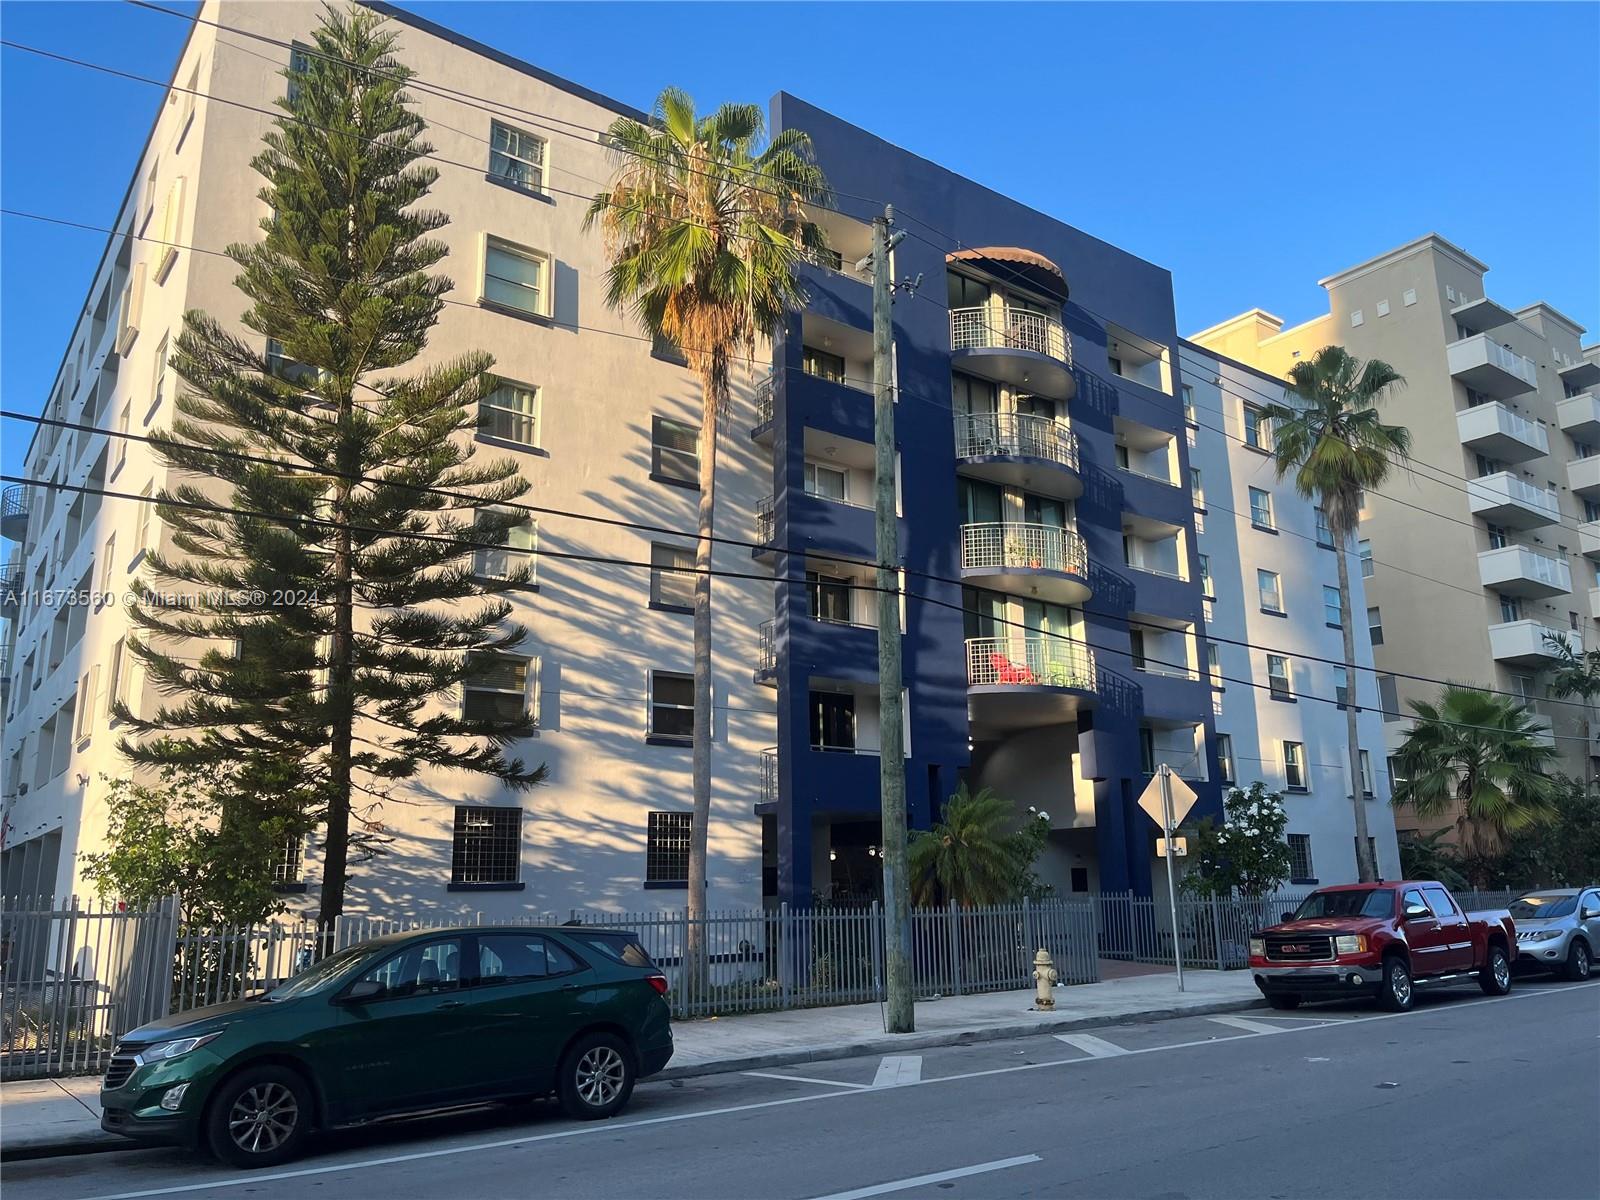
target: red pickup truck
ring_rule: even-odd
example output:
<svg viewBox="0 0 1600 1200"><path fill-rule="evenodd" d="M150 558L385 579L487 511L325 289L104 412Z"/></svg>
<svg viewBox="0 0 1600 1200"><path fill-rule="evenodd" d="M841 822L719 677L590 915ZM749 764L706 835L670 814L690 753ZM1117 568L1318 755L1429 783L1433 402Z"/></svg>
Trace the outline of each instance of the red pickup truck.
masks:
<svg viewBox="0 0 1600 1200"><path fill-rule="evenodd" d="M1513 921L1507 910L1465 913L1443 885L1432 881L1401 881L1372 884L1351 884L1318 889L1280 923L1250 937L1249 964L1257 986L1274 1009L1293 1009L1304 999L1325 999L1340 996L1374 996L1390 1011L1409 1010L1419 987L1477 982L1485 993L1498 996L1509 991L1516 936Z"/></svg>

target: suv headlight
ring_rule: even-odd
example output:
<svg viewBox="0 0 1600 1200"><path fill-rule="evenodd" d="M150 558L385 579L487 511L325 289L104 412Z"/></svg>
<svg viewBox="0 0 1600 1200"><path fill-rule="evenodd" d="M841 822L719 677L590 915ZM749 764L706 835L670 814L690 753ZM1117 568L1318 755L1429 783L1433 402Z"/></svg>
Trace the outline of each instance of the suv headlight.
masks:
<svg viewBox="0 0 1600 1200"><path fill-rule="evenodd" d="M1335 948L1336 954L1343 955L1364 953L1367 949L1367 942L1364 935L1341 935L1335 938Z"/></svg>
<svg viewBox="0 0 1600 1200"><path fill-rule="evenodd" d="M1551 940L1560 937L1564 931L1559 929L1553 929L1548 928L1533 930L1528 932L1528 940L1535 941L1542 941Z"/></svg>
<svg viewBox="0 0 1600 1200"><path fill-rule="evenodd" d="M1265 947L1263 938L1253 937L1249 939L1249 954L1254 957L1265 957Z"/></svg>
<svg viewBox="0 0 1600 1200"><path fill-rule="evenodd" d="M138 1053L137 1058L142 1065L170 1060L184 1055L213 1041L222 1035L223 1030L217 1030L206 1034L156 1043L146 1047Z"/></svg>

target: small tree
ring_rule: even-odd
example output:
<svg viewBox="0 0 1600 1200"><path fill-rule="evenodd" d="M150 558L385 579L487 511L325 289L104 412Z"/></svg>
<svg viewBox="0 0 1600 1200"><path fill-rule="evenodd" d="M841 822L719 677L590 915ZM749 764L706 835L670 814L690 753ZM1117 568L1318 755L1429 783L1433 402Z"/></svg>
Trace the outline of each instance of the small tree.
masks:
<svg viewBox="0 0 1600 1200"><path fill-rule="evenodd" d="M1201 822L1194 836L1193 867L1183 878L1179 888L1190 895L1219 898L1238 896L1256 900L1279 889L1290 877L1292 864L1285 836L1288 821L1281 793L1269 792L1261 781L1255 781L1246 792L1233 787L1224 800L1224 822L1219 827L1209 817Z"/></svg>
<svg viewBox="0 0 1600 1200"><path fill-rule="evenodd" d="M951 901L966 908L1040 898L1050 889L1036 877L1032 868L1045 843L1049 829L1049 815L1030 806L1020 827L1016 826L1016 807L986 787L973 794L964 781L946 804L940 819L929 830L913 832L908 849L908 864L912 899L919 905L929 906Z"/></svg>
<svg viewBox="0 0 1600 1200"><path fill-rule="evenodd" d="M1450 834L1449 828L1440 828L1401 842L1399 847L1402 876L1407 879L1437 880L1452 889L1465 890L1469 885L1461 860L1454 847L1443 840Z"/></svg>

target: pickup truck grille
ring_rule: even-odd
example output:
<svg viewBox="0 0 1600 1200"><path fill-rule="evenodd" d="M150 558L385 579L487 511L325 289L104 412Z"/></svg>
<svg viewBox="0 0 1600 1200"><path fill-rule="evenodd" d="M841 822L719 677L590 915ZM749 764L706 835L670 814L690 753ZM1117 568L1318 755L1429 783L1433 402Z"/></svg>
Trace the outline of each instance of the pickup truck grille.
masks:
<svg viewBox="0 0 1600 1200"><path fill-rule="evenodd" d="M123 1048L119 1046L109 1062L103 1085L107 1089L116 1089L126 1083L136 1066L133 1054L122 1052Z"/></svg>
<svg viewBox="0 0 1600 1200"><path fill-rule="evenodd" d="M1327 935L1293 934L1269 934L1265 938L1266 958L1276 961L1314 961L1332 959L1332 938Z"/></svg>

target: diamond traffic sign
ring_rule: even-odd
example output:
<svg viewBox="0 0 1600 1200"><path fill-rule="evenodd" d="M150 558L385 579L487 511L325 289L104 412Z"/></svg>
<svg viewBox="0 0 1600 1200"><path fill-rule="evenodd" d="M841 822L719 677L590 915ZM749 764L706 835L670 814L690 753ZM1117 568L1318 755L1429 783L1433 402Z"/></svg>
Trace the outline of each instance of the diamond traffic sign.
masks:
<svg viewBox="0 0 1600 1200"><path fill-rule="evenodd" d="M1179 827L1198 798L1193 789L1176 774L1167 772L1165 777L1169 780L1172 814L1170 827L1166 826L1163 810L1162 785L1163 773L1157 772L1151 779L1138 801L1139 805L1165 833Z"/></svg>

